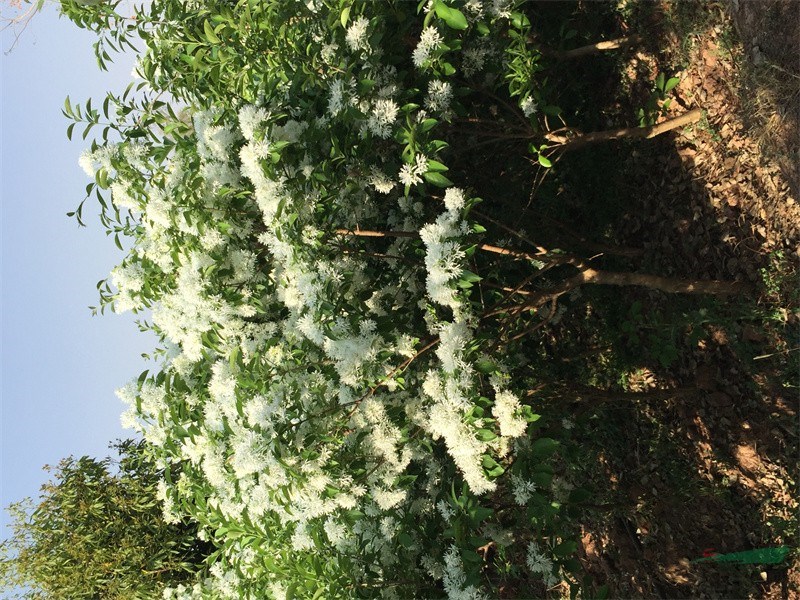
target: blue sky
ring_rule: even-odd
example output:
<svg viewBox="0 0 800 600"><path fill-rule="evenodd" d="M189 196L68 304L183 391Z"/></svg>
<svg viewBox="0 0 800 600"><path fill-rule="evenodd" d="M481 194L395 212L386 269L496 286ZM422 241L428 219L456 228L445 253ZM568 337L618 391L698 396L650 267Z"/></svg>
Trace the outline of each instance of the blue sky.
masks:
<svg viewBox="0 0 800 600"><path fill-rule="evenodd" d="M115 58L116 65L107 74L98 70L92 48L94 36L59 17L51 5L35 17L12 52L2 56L0 114L2 134L0 201L2 205L2 276L0 280L2 303L2 374L0 463L2 508L26 496L35 496L47 477L41 468L69 455L107 456L109 441L130 435L118 424L122 406L113 391L150 366L140 355L153 349L153 339L139 332L130 314L92 317L88 306L98 303L95 286L123 257L95 217L98 209L88 201L84 215L88 228L81 228L65 214L76 208L89 181L76 162L87 141L66 139L67 120L60 112L67 94L74 101L95 98L99 106L107 90L121 92L130 80L133 57ZM7 29L3 34L2 49L7 51L13 38ZM8 516L2 511L3 538Z"/></svg>

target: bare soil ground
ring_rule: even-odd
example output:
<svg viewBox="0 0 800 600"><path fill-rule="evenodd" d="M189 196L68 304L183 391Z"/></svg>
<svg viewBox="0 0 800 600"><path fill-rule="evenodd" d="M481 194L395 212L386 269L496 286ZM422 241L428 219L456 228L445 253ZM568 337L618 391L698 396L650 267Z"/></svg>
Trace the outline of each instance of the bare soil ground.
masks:
<svg viewBox="0 0 800 600"><path fill-rule="evenodd" d="M587 432L607 445L593 453L595 486L606 490L610 511L598 514L583 526L581 559L585 569L616 598L800 598L800 569L795 558L777 566L694 563L706 552L726 553L783 545L798 549L799 386L798 321L800 314L800 207L798 203L800 120L800 2L773 0L728 2L654 2L618 24L621 30L646 35L647 45L627 51L622 69L632 81L653 80L663 70L681 78L668 114L676 115L697 107L706 111L702 122L620 153L629 206L612 235L620 246L642 249L638 269L689 278L747 281L753 294L720 310L714 323L697 322L680 333L693 341L677 343L668 366L644 359L625 381L631 397L611 403L597 414L606 422ZM638 299L648 312L666 311L671 300L645 292L635 292L627 300Z"/></svg>

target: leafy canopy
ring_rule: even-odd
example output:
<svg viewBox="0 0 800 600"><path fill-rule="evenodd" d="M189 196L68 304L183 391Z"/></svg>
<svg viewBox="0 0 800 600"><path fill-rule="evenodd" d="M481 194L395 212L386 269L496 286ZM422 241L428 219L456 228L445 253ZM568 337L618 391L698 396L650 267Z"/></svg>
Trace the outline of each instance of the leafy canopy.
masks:
<svg viewBox="0 0 800 600"><path fill-rule="evenodd" d="M157 489L161 474L144 452L142 442L124 441L113 446L119 454L119 460L69 457L50 470L54 478L42 487L38 502L28 499L10 506L12 536L3 542L3 552L0 570L4 589L8 592L26 590L25 597L57 599L104 598L153 598L167 585L175 585L193 578L211 549L196 538L196 527L182 522L168 523L164 519Z"/></svg>

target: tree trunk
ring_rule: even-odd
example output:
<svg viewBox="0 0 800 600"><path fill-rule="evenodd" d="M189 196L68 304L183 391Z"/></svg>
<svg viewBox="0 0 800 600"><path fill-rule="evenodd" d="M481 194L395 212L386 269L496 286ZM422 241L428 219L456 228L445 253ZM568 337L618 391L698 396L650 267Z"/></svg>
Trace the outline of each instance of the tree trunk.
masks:
<svg viewBox="0 0 800 600"><path fill-rule="evenodd" d="M638 273L628 273L601 271L590 268L584 268L580 273L564 281L552 289L536 293L528 297L533 299L520 307L514 308L515 312L539 307L546 302L557 298L566 293L585 284L611 285L618 286L639 286L671 293L704 294L721 296L746 293L750 290L750 286L744 282L711 280L689 280Z"/></svg>
<svg viewBox="0 0 800 600"><path fill-rule="evenodd" d="M639 35L634 35L596 43L565 51L553 51L546 49L542 49L543 54L563 60L582 57L620 48L624 46L638 43L642 40Z"/></svg>
<svg viewBox="0 0 800 600"><path fill-rule="evenodd" d="M562 150L571 150L591 144L621 139L649 139L678 128L698 122L702 117L702 109L694 109L684 114L650 127L636 127L586 133L571 137L552 133L544 134L547 140L561 145Z"/></svg>

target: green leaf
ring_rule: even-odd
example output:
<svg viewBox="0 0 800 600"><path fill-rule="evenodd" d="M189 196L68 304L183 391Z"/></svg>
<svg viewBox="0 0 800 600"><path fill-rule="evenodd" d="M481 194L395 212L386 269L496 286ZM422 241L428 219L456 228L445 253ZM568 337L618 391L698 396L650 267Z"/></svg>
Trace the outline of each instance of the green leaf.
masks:
<svg viewBox="0 0 800 600"><path fill-rule="evenodd" d="M777 546L779 547L763 548L726 554L717 554L707 557L693 560L692 563L705 562L729 563L744 564L777 564L783 562L789 554L790 550L789 546Z"/></svg>
<svg viewBox="0 0 800 600"><path fill-rule="evenodd" d="M426 132L433 128L438 122L437 120L432 118L424 119L421 123L421 128L423 132Z"/></svg>
<svg viewBox="0 0 800 600"><path fill-rule="evenodd" d="M490 456L488 455L483 455L482 461L482 465L486 473L489 477L494 478L498 477L504 473L505 469Z"/></svg>
<svg viewBox="0 0 800 600"><path fill-rule="evenodd" d="M583 568L581 564L576 558L570 558L563 562L563 566L566 570L574 575L579 574L583 572Z"/></svg>
<svg viewBox="0 0 800 600"><path fill-rule="evenodd" d="M483 442L489 442L497 438L496 434L492 431L488 429L479 429L476 433L477 439Z"/></svg>
<svg viewBox="0 0 800 600"><path fill-rule="evenodd" d="M452 186L453 182L446 177L436 172L426 172L424 175L425 180L430 183L438 187L444 188Z"/></svg>
<svg viewBox="0 0 800 600"><path fill-rule="evenodd" d="M433 160L429 160L427 164L428 164L428 168L429 172L444 172L450 170L447 166L440 162Z"/></svg>
<svg viewBox="0 0 800 600"><path fill-rule="evenodd" d="M460 276L460 280L471 283L475 283L481 281L482 279L480 276L468 270L463 270Z"/></svg>
<svg viewBox="0 0 800 600"><path fill-rule="evenodd" d="M665 91L665 76L663 72L659 73L656 79L655 84L658 89L662 91Z"/></svg>
<svg viewBox="0 0 800 600"><path fill-rule="evenodd" d="M209 21L204 21L204 32L207 38L210 42L218 45L221 41L214 31L212 26Z"/></svg>
<svg viewBox="0 0 800 600"><path fill-rule="evenodd" d="M468 413L467 416L469 416L477 418L483 418L485 411L483 407L479 406L473 406Z"/></svg>
<svg viewBox="0 0 800 600"><path fill-rule="evenodd" d="M483 562L483 558L475 551L469 551L463 552L461 554L462 559L466 562L475 563L475 564Z"/></svg>
<svg viewBox="0 0 800 600"><path fill-rule="evenodd" d="M471 518L477 523L479 523L491 517L495 513L492 509L485 507L479 506L475 506L469 513Z"/></svg>
<svg viewBox="0 0 800 600"><path fill-rule="evenodd" d="M518 29L526 28L530 26L530 22L528 18L524 13L519 12L515 12L511 14L511 22L514 27Z"/></svg>
<svg viewBox="0 0 800 600"><path fill-rule="evenodd" d="M342 11L340 18L340 20L342 27L346 27L347 23L348 22L351 9L351 6L346 6Z"/></svg>
<svg viewBox="0 0 800 600"><path fill-rule="evenodd" d="M497 365L493 362L489 360L485 359L481 359L475 362L475 366L476 370L483 374L488 374L492 373L497 369Z"/></svg>
<svg viewBox="0 0 800 600"><path fill-rule="evenodd" d="M548 158L541 154L538 154L538 161L542 166L546 168L550 168L552 167L552 163Z"/></svg>
<svg viewBox="0 0 800 600"><path fill-rule="evenodd" d="M551 473L543 472L534 472L530 477L531 481L535 483L537 487L542 488L546 488L550 486L552 482L553 476Z"/></svg>
<svg viewBox="0 0 800 600"><path fill-rule="evenodd" d="M285 594L286 600L295 600L298 586L298 582L292 582L287 588Z"/></svg>
<svg viewBox="0 0 800 600"><path fill-rule="evenodd" d="M449 76L453 75L456 71L455 67L450 63L449 62L445 62L440 65L442 66L441 67L442 71L445 76Z"/></svg>
<svg viewBox="0 0 800 600"><path fill-rule="evenodd" d="M540 419L540 415L533 413L532 407L528 405L523 405L521 413L528 423L532 423Z"/></svg>
<svg viewBox="0 0 800 600"><path fill-rule="evenodd" d="M557 448L559 444L557 441L551 438L543 437L534 441L531 447L531 453L539 458L547 457L553 454Z"/></svg>
<svg viewBox="0 0 800 600"><path fill-rule="evenodd" d="M436 0L434 4L434 8L436 15L440 18L450 27L457 30L462 30L467 28L468 24L466 18L459 10L448 7L442 0Z"/></svg>
<svg viewBox="0 0 800 600"><path fill-rule="evenodd" d="M109 186L108 177L108 171L104 168L100 168L96 173L96 179L99 187L106 190Z"/></svg>
<svg viewBox="0 0 800 600"><path fill-rule="evenodd" d="M592 495L590 491L584 488L576 488L570 492L568 501L571 503L580 503L584 502L592 497Z"/></svg>
<svg viewBox="0 0 800 600"><path fill-rule="evenodd" d="M554 554L559 557L563 558L572 554L577 550L577 542L573 540L567 540L557 545L553 550Z"/></svg>
<svg viewBox="0 0 800 600"><path fill-rule="evenodd" d="M676 77L675 77L668 79L664 87L664 92L666 93L670 91L677 86L680 81L680 79Z"/></svg>

